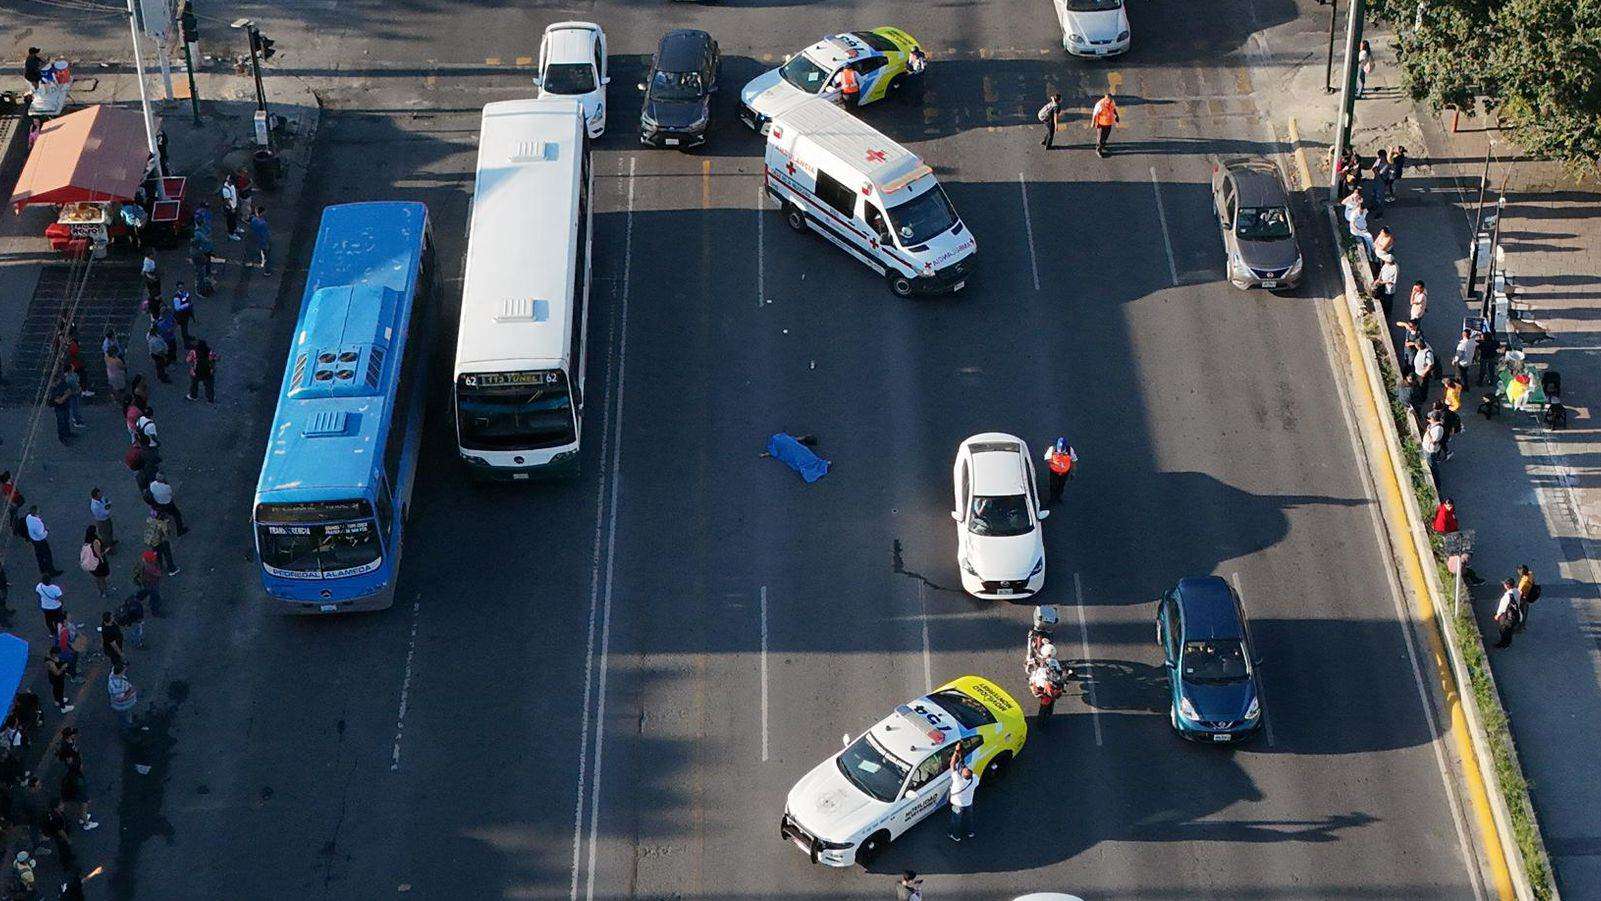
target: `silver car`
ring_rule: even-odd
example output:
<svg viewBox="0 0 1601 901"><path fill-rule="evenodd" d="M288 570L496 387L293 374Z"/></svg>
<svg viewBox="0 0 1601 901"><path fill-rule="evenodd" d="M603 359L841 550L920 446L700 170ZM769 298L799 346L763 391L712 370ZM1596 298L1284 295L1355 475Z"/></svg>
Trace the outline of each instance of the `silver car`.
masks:
<svg viewBox="0 0 1601 901"><path fill-rule="evenodd" d="M1267 160L1240 157L1213 161L1211 185L1215 209L1220 221L1227 258L1228 279L1236 288L1293 289L1301 279L1303 264L1291 218L1287 191L1280 170Z"/></svg>

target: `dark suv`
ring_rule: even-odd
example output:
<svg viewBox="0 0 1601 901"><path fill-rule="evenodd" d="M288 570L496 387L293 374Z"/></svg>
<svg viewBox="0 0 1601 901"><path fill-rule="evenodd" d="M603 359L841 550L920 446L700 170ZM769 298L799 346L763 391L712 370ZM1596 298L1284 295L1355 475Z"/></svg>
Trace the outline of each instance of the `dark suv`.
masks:
<svg viewBox="0 0 1601 901"><path fill-rule="evenodd" d="M711 93L716 90L717 69L720 55L717 43L706 31L679 28L664 35L653 58L646 82L638 86L645 94L641 118L640 138L642 143L653 146L690 147L704 143L709 119Z"/></svg>
<svg viewBox="0 0 1601 901"><path fill-rule="evenodd" d="M1182 737L1198 741L1225 743L1240 740L1254 733L1262 724L1261 693L1243 607L1231 586L1219 576L1184 578L1158 602L1156 634L1171 683L1170 722Z"/></svg>

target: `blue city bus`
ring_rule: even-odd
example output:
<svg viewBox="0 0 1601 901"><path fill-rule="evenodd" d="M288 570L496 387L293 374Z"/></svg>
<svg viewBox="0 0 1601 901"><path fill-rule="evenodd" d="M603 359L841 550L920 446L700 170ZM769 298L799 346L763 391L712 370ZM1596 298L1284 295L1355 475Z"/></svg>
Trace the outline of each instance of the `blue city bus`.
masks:
<svg viewBox="0 0 1601 901"><path fill-rule="evenodd" d="M329 206L323 213L255 497L253 519L265 593L284 611L296 613L334 613L385 608L392 603L420 443L429 362L435 264L426 206L420 203L378 202Z"/></svg>

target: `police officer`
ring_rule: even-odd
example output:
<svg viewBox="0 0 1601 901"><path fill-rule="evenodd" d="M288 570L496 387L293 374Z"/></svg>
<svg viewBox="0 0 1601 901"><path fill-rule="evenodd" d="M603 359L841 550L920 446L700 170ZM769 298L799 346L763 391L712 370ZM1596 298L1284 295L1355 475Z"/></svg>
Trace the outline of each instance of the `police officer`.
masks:
<svg viewBox="0 0 1601 901"><path fill-rule="evenodd" d="M1120 123L1120 115L1117 107L1110 94L1106 93L1093 107L1090 123L1090 127L1095 128L1098 132L1096 143L1096 153L1103 158L1108 155L1106 146L1111 131L1114 126Z"/></svg>
<svg viewBox="0 0 1601 901"><path fill-rule="evenodd" d="M1060 501L1066 480L1071 477L1078 458L1076 452L1064 437L1059 437L1053 445L1047 449L1043 459L1048 463L1049 479L1049 504L1053 505Z"/></svg>

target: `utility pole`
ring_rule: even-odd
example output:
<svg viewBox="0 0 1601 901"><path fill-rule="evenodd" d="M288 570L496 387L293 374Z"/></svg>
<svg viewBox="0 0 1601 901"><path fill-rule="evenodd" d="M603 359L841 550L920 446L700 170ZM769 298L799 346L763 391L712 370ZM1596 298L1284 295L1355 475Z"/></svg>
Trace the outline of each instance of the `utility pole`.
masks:
<svg viewBox="0 0 1601 901"><path fill-rule="evenodd" d="M1366 0L1351 0L1347 32L1347 44L1345 49L1344 78L1341 94L1340 111L1334 148L1334 159L1336 163L1345 153L1350 143L1350 137L1353 124L1357 73L1357 57L1361 40ZM1338 197L1338 186L1335 174L1337 167L1331 165L1330 181L1331 193Z"/></svg>
<svg viewBox="0 0 1601 901"><path fill-rule="evenodd" d="M128 12L142 113L147 137L149 151L154 161L157 174L157 199L164 200L168 199L165 190L164 180L166 175L158 148L157 141L146 88L142 57L139 47L140 39L138 24L138 15L135 5L135 0L128 0Z"/></svg>
<svg viewBox="0 0 1601 901"><path fill-rule="evenodd" d="M1486 267L1486 278L1482 311L1490 329L1494 330L1495 300L1494 282L1498 267L1499 244L1501 232L1501 225L1504 214L1507 179L1505 176L1496 203L1497 212ZM1507 313L1510 319L1510 308Z"/></svg>
<svg viewBox="0 0 1601 901"><path fill-rule="evenodd" d="M1466 295L1469 300L1476 298L1476 287L1479 258L1479 249L1482 233L1484 205L1493 145L1493 141L1487 141L1486 155L1477 198L1475 221L1470 249L1469 269Z"/></svg>
<svg viewBox="0 0 1601 901"><path fill-rule="evenodd" d="M184 54L192 109L193 123L198 128L201 124L201 119L198 94L194 72L194 58L197 53L198 31L197 19L193 10L192 0L184 0L180 20L180 35L184 48Z"/></svg>
<svg viewBox="0 0 1601 901"><path fill-rule="evenodd" d="M263 121L266 149L270 151L275 150L272 135L272 123L262 80L260 61L262 56L272 56L272 41L264 38L255 23L248 19L240 19L232 22L232 27L244 29L247 33L251 57L251 65L258 106L258 112Z"/></svg>
<svg viewBox="0 0 1601 901"><path fill-rule="evenodd" d="M1336 37L1338 13L1338 0L1331 0L1331 4L1325 79L1325 94L1335 94L1335 89L1332 85L1332 69Z"/></svg>

